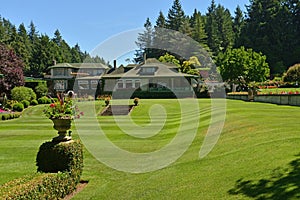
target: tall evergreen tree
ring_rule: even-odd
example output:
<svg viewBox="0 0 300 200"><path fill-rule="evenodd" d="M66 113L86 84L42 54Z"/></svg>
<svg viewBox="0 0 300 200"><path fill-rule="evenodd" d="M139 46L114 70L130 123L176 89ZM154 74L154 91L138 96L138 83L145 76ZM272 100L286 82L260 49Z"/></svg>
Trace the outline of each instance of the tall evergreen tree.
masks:
<svg viewBox="0 0 300 200"><path fill-rule="evenodd" d="M32 51L30 39L28 35L27 31L24 24L23 23L19 25L18 31L18 35L17 40L16 39L13 43L13 47L17 55L22 58L24 65L24 71L25 75L29 75L27 73L30 69L30 63L31 51Z"/></svg>
<svg viewBox="0 0 300 200"><path fill-rule="evenodd" d="M144 26L145 29L143 33L139 33L138 40L136 43L139 49L137 50L135 55L136 55L135 61L138 63L140 63L144 61L144 55L145 53L147 57L153 57L152 54L153 36L153 28L149 18L147 18L145 23Z"/></svg>
<svg viewBox="0 0 300 200"><path fill-rule="evenodd" d="M195 9L190 21L192 29L193 29L192 38L198 42L199 42L201 46L207 49L207 35L205 31L205 27L204 20L200 12Z"/></svg>
<svg viewBox="0 0 300 200"><path fill-rule="evenodd" d="M234 42L233 24L231 15L229 10L224 8L224 7L219 4L216 9L216 21L218 29L217 33L220 43L218 46L219 46L219 50L224 52L227 49L232 47Z"/></svg>
<svg viewBox="0 0 300 200"><path fill-rule="evenodd" d="M155 27L162 28L166 28L166 20L164 14L163 15L162 11L160 11L159 14L158 18L157 18Z"/></svg>
<svg viewBox="0 0 300 200"><path fill-rule="evenodd" d="M234 13L235 13L233 24L234 38L235 39L234 46L237 47L241 45L240 43L240 39L243 26L245 25L245 21L243 13L240 7L241 6L237 6Z"/></svg>
<svg viewBox="0 0 300 200"><path fill-rule="evenodd" d="M169 9L166 21L167 23L167 28L177 31L179 31L179 30L181 26L184 22L185 18L185 14L182 8L181 4L179 0L174 0L173 4L171 8L172 9Z"/></svg>
<svg viewBox="0 0 300 200"><path fill-rule="evenodd" d="M248 15L246 20L246 24L242 31L242 41L245 46L253 48L255 51L262 52L267 56L268 62L270 65L272 75L273 74L282 73L286 69L284 61L286 57L290 57L286 54L291 51L285 47L291 46L288 41L291 37L289 29L289 17L288 10L282 9L282 0L251 0L250 4L247 8Z"/></svg>
<svg viewBox="0 0 300 200"><path fill-rule="evenodd" d="M206 23L205 28L207 35L207 43L209 47L215 55L216 55L218 51L219 53L220 47L219 48L220 41L218 37L218 28L216 18L216 5L214 0L212 0L211 3L211 4L206 15Z"/></svg>

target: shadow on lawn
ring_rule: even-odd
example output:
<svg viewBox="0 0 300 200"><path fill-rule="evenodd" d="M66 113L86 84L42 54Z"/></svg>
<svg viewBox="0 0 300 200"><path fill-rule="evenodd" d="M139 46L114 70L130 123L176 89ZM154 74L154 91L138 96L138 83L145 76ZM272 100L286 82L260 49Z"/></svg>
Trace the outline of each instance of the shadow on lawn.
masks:
<svg viewBox="0 0 300 200"><path fill-rule="evenodd" d="M292 199L300 199L300 153L297 158L289 163L289 167L285 168L278 168L274 170L272 176L266 179L262 179L258 181L250 180L245 180L241 179L236 182L236 186L232 189L227 192L232 195L242 194L252 198L263 200L264 199L274 200L275 199L281 200Z"/></svg>

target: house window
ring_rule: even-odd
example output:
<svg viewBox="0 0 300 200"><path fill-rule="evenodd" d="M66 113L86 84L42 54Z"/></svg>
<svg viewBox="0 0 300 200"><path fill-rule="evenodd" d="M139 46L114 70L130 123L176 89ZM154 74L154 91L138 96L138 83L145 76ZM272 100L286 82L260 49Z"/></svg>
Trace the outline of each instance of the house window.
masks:
<svg viewBox="0 0 300 200"><path fill-rule="evenodd" d="M141 83L140 80L135 80L134 87L136 88L140 88Z"/></svg>
<svg viewBox="0 0 300 200"><path fill-rule="evenodd" d="M101 70L93 70L93 71L92 75L95 76L99 76L104 72Z"/></svg>
<svg viewBox="0 0 300 200"><path fill-rule="evenodd" d="M91 80L91 89L97 89L98 83L98 81L96 80Z"/></svg>
<svg viewBox="0 0 300 200"><path fill-rule="evenodd" d="M123 89L123 80L118 80L117 85L118 90L119 89Z"/></svg>
<svg viewBox="0 0 300 200"><path fill-rule="evenodd" d="M78 81L78 85L79 89L85 89L83 90L89 89L89 82L85 80L84 81L82 80L80 81Z"/></svg>
<svg viewBox="0 0 300 200"><path fill-rule="evenodd" d="M126 88L132 88L133 84L132 86L132 80L126 80Z"/></svg>
<svg viewBox="0 0 300 200"><path fill-rule="evenodd" d="M144 67L142 68L141 69L140 74L145 75L154 75L154 73L155 73L157 68L155 67Z"/></svg>
<svg viewBox="0 0 300 200"><path fill-rule="evenodd" d="M67 74L68 70L64 68L56 68L54 69L53 70L53 75L56 76L68 76L68 72Z"/></svg>
<svg viewBox="0 0 300 200"><path fill-rule="evenodd" d="M54 83L54 89L60 91L61 90L65 90L66 88L66 81L64 80L55 80Z"/></svg>

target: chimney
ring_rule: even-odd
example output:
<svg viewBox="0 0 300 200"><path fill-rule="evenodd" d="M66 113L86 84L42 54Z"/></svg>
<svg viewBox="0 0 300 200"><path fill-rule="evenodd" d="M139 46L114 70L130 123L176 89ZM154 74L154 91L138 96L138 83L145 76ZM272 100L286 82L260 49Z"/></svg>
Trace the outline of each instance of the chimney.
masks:
<svg viewBox="0 0 300 200"><path fill-rule="evenodd" d="M117 66L117 61L115 60L113 60L113 69L115 70Z"/></svg>
<svg viewBox="0 0 300 200"><path fill-rule="evenodd" d="M143 55L144 64L146 64L146 62L147 56L145 52Z"/></svg>
<svg viewBox="0 0 300 200"><path fill-rule="evenodd" d="M53 59L53 65L55 66L57 64L55 59Z"/></svg>

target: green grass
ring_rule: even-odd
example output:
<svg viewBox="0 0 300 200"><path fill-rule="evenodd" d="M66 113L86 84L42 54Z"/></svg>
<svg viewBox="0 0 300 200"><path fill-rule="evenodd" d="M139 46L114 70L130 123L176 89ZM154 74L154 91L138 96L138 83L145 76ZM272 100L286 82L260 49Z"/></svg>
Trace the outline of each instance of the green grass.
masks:
<svg viewBox="0 0 300 200"><path fill-rule="evenodd" d="M86 188L74 197L74 199L187 199L296 199L300 197L300 173L299 148L300 142L299 125L297 121L300 117L300 107L281 106L270 104L227 100L227 111L226 120L222 134L213 150L204 159L199 159L199 151L204 139L210 120L210 99L199 99L200 111L200 124L194 141L185 153L175 162L163 169L148 173L134 174L114 170L95 159L89 152L85 149L83 180L88 180L89 183ZM36 172L35 157L39 147L43 142L49 140L57 134L52 127L52 122L42 115L43 106L37 106L26 110L22 117L18 119L0 122L0 185L19 176ZM149 110L153 104L161 104L166 110L167 116L166 123L160 133L148 139L138 139L125 134L116 124L113 117L98 117L98 121L110 140L119 147L133 152L151 152L159 149L170 142L175 136L180 120L178 101L174 100L146 100L142 99L139 106L135 108L131 114L134 122L145 127L150 121ZM88 103L82 103L81 107L86 113L86 117L80 120L88 120ZM76 130L74 130L74 137L79 138ZM97 111L103 106L97 103ZM90 125L89 129L93 132L94 127Z"/></svg>

